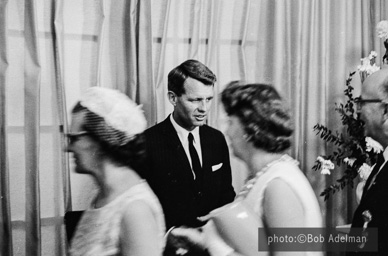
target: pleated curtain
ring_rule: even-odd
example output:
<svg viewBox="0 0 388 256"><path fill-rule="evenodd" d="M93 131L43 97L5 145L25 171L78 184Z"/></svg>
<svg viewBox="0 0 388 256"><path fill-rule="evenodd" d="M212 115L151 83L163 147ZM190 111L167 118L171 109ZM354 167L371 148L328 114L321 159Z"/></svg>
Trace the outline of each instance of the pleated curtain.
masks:
<svg viewBox="0 0 388 256"><path fill-rule="evenodd" d="M151 30L150 1L86 1L70 0L45 1L0 1L0 66L1 102L0 117L1 123L0 138L1 142L0 207L0 255L66 255L67 243L65 239L63 216L66 211L85 209L90 200L94 195L94 183L87 177L71 173L73 163L65 151L69 113L83 91L92 86L100 86L119 89L135 100L141 103L150 123L156 123L155 94L152 81Z"/></svg>
<svg viewBox="0 0 388 256"><path fill-rule="evenodd" d="M328 228L350 223L356 204L353 189L345 189L326 202L319 195L322 190L341 176L341 170L335 170L330 177L311 170L317 156L327 154L332 149L316 137L312 127L318 122L332 129L342 129L338 115L334 111L335 104L344 100L345 81L350 71L356 71L361 59L374 49L378 54L378 65L384 52L383 43L376 35L375 26L381 20L388 19L388 7L384 0L187 0L40 0L0 0L0 240L1 255L66 255L66 244L62 217L66 211L86 209L95 194L95 186L89 177L73 173L73 162L65 150L69 113L83 91L92 86L115 88L124 92L143 106L149 126L161 121L173 110L167 98L167 74L174 67L189 58L197 59L209 66L217 76L216 92L208 124L223 131L225 115L219 102L219 93L230 80L240 80L273 84L288 102L294 121L295 130L291 155L297 159L315 191ZM234 188L238 191L246 176L246 166L231 155ZM355 94L359 93L361 84L359 77L354 76Z"/></svg>
<svg viewBox="0 0 388 256"><path fill-rule="evenodd" d="M12 255L12 230L11 223L10 200L9 178L9 174L7 154L7 149L6 130L7 126L5 109L6 105L6 92L5 88L6 80L6 75L8 67L7 48L8 48L6 39L7 35L6 22L6 14L7 0L0 0L0 25L0 36L0 112L0 236L1 240L0 251L0 255Z"/></svg>

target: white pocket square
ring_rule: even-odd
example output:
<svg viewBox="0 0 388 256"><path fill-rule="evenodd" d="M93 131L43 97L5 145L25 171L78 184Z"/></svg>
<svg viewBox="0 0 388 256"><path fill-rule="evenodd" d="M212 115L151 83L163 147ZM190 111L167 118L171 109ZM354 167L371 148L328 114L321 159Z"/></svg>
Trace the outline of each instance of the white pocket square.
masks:
<svg viewBox="0 0 388 256"><path fill-rule="evenodd" d="M213 172L216 171L222 167L223 163L219 163L221 164L214 165L212 166L212 170Z"/></svg>

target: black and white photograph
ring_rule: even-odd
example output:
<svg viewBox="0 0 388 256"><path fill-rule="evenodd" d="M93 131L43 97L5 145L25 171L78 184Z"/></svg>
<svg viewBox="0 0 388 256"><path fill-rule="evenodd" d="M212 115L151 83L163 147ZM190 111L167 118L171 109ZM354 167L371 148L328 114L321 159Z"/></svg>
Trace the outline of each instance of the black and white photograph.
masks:
<svg viewBox="0 0 388 256"><path fill-rule="evenodd" d="M260 255L339 256L388 255L388 72L388 0L0 0L0 256L255 256Z"/></svg>

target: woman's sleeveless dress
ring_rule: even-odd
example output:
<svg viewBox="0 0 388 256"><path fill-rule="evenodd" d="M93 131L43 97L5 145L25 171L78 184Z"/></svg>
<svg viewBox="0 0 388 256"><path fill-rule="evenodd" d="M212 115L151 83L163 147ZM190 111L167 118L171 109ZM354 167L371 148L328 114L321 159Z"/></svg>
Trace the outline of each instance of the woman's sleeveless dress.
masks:
<svg viewBox="0 0 388 256"><path fill-rule="evenodd" d="M263 203L266 189L269 183L275 179L280 179L289 185L298 197L303 208L304 214L303 222L305 227L311 227L318 228L322 227L322 218L320 208L314 192L308 180L298 167L298 163L296 160L285 154L278 160L274 161L269 164L259 172L257 173L256 177L249 181L242 190L246 190L239 193L236 200L242 200L257 217L258 223L258 227L264 227L264 218ZM296 255L323 255L323 252L295 252L289 254ZM270 255L270 252L266 251L260 251L257 255ZM284 211L289 211L293 209L280 209Z"/></svg>
<svg viewBox="0 0 388 256"><path fill-rule="evenodd" d="M157 224L158 230L160 253L161 256L165 245L164 233L165 235L165 225L163 212L160 204L157 198L147 183L144 181L131 188L111 202L103 207L96 209L90 208L83 214L77 228L70 247L69 254L73 256L80 255L86 256L111 255L120 255L120 248L119 241L120 227L123 214L129 206L130 208L133 201L141 201L147 204L153 213L154 219Z"/></svg>

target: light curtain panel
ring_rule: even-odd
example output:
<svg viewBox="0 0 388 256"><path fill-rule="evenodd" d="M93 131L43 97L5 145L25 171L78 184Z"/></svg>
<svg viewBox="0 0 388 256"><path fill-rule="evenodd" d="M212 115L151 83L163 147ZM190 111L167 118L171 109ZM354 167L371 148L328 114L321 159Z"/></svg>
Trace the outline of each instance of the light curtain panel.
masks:
<svg viewBox="0 0 388 256"><path fill-rule="evenodd" d="M208 124L223 131L225 115L220 104L219 94L227 83L234 79L273 84L288 102L294 120L295 130L291 155L296 158L314 188L328 227L350 223L356 205L353 190L340 192L325 203L319 195L324 188L341 176L334 171L331 176L323 176L311 169L317 156L326 154L331 149L316 137L312 127L318 122L334 129L341 129L339 117L334 112L334 103L344 101L343 91L348 73L356 70L361 58L367 56L371 50L376 50L379 61L384 53L382 41L376 35L375 26L381 20L388 19L388 5L382 0L132 0L0 0L0 169L0 217L1 255L65 255L67 244L64 233L63 216L66 211L86 209L95 194L95 186L89 177L73 173L73 162L65 150L69 113L83 92L91 86L115 88L124 92L143 106L149 126L165 119L173 109L167 98L167 75L170 70L189 58L197 59L211 68L217 76L216 92ZM246 167L231 155L234 188L237 192L244 182ZM360 89L360 79L356 76L353 82L357 94Z"/></svg>

